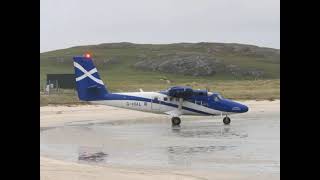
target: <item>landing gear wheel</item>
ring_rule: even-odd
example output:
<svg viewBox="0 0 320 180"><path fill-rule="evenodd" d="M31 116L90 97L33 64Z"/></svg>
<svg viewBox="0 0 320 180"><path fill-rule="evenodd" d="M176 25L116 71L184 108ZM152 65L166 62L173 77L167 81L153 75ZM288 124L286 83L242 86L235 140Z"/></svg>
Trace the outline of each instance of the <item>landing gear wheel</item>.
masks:
<svg viewBox="0 0 320 180"><path fill-rule="evenodd" d="M229 125L231 121L231 119L230 118L226 116L226 117L223 118L223 122L225 125Z"/></svg>
<svg viewBox="0 0 320 180"><path fill-rule="evenodd" d="M179 117L174 117L170 120L172 121L172 125L175 126L176 126L180 125L181 121Z"/></svg>

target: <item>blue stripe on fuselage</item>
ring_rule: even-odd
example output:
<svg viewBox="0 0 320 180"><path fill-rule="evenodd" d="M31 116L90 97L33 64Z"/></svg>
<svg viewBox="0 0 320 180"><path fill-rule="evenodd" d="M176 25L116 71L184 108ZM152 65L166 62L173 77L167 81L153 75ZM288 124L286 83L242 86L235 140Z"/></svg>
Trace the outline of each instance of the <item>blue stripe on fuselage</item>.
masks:
<svg viewBox="0 0 320 180"><path fill-rule="evenodd" d="M152 99L140 97L134 96L125 95L117 94L112 94L110 93L105 95L104 99L96 99L99 100L133 100L137 101L150 102L163 105L166 105L172 107L178 108L178 105L158 100L159 101L154 101L152 102ZM182 105L182 109L194 112L201 114L210 115L216 115L214 114L213 114L205 112L190 108L183 106ZM162 103L159 103L160 102Z"/></svg>

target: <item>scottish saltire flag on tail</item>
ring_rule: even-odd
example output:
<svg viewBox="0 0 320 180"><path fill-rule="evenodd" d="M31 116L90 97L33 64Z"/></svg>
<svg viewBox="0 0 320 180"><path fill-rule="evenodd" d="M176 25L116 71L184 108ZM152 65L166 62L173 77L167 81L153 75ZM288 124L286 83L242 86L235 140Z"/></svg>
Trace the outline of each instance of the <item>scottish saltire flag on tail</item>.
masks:
<svg viewBox="0 0 320 180"><path fill-rule="evenodd" d="M79 99L82 100L87 101L98 100L103 99L103 98L108 92L102 80L101 79L97 70L90 55L86 54L85 56L77 56L73 58L74 60L74 65L76 80L76 85Z"/></svg>

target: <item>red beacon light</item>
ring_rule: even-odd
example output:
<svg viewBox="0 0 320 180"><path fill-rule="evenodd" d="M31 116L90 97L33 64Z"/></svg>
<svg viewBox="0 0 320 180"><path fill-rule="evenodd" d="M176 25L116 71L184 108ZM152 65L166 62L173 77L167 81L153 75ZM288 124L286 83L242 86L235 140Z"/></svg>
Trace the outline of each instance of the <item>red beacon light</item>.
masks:
<svg viewBox="0 0 320 180"><path fill-rule="evenodd" d="M88 53L87 53L83 56L86 58L91 58L91 55Z"/></svg>

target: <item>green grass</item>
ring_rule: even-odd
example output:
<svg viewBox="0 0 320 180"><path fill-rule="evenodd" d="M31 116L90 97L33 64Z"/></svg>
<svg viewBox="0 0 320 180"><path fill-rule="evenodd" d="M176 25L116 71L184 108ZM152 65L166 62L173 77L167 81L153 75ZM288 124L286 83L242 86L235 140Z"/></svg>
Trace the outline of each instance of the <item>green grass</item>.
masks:
<svg viewBox="0 0 320 180"><path fill-rule="evenodd" d="M62 90L58 93L54 93L54 94L47 95L43 93L40 93L40 106L55 105L64 105L89 104L86 102L79 101L79 100L76 94L73 90Z"/></svg>

